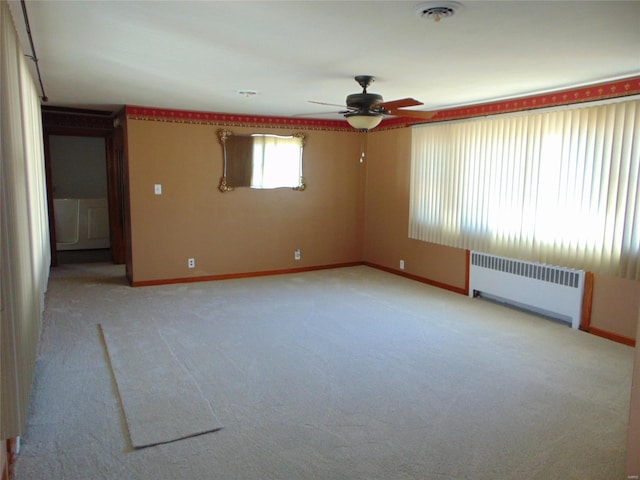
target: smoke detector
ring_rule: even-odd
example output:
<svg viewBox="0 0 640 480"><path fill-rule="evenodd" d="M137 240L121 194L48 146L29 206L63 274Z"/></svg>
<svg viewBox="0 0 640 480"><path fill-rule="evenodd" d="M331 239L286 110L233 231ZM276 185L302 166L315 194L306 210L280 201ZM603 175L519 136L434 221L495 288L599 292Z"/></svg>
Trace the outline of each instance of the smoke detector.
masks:
<svg viewBox="0 0 640 480"><path fill-rule="evenodd" d="M442 19L451 17L463 6L460 3L451 1L434 1L420 4L416 9L416 12L420 17L438 22Z"/></svg>

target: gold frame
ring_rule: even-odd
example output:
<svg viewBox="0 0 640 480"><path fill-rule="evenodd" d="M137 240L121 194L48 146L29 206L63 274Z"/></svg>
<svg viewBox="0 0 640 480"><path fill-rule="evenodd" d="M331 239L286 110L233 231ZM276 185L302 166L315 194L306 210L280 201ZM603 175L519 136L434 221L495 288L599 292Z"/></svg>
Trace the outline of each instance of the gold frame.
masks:
<svg viewBox="0 0 640 480"><path fill-rule="evenodd" d="M226 141L235 134L227 129L220 129L218 132L219 139L223 149L223 175L220 180L218 188L222 193L233 191L236 187L228 185L227 180L227 156ZM298 191L304 191L307 187L304 176L302 175L303 163L302 155L301 153L300 164L300 170L301 174L299 178L299 185L294 187L289 187L293 190ZM302 148L303 150L306 142L306 135L302 132L296 132L291 135L291 137L300 139Z"/></svg>

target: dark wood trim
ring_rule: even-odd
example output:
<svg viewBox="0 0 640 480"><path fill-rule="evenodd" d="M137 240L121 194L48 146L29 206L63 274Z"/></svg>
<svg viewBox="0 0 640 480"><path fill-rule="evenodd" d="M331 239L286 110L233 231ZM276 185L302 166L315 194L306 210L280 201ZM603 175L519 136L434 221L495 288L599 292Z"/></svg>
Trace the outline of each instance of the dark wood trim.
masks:
<svg viewBox="0 0 640 480"><path fill-rule="evenodd" d="M10 456L9 451L9 441L7 440L4 447L5 449L5 457L2 466L2 480L9 480L9 460Z"/></svg>
<svg viewBox="0 0 640 480"><path fill-rule="evenodd" d="M284 269L264 271L204 276L154 280L131 282L131 286L135 287L146 286L152 286L172 284L202 282L255 277L279 275L331 269L358 266L363 264L363 262L349 262L345 263L289 269Z"/></svg>
<svg viewBox="0 0 640 480"><path fill-rule="evenodd" d="M63 136L69 136L92 137L106 137L112 134L111 133L103 130L96 130L73 127L51 126L44 126L44 133L47 137L48 135Z"/></svg>
<svg viewBox="0 0 640 480"><path fill-rule="evenodd" d="M611 332L595 327L590 326L587 331L591 334L611 340L620 343L633 347L635 347L636 343L634 339Z"/></svg>
<svg viewBox="0 0 640 480"><path fill-rule="evenodd" d="M19 438L10 438L5 441L6 455L6 463L3 467L3 480L10 480L14 478L14 470L15 464L17 460L18 454L18 442Z"/></svg>
<svg viewBox="0 0 640 480"><path fill-rule="evenodd" d="M113 122L112 113L106 114L98 114L90 110L88 114L82 109L78 109L68 108L64 110L53 110L50 108L42 108L43 127L46 129L51 128L62 128L70 130L105 132L110 132L113 127ZM71 132L67 134L73 135Z"/></svg>
<svg viewBox="0 0 640 480"><path fill-rule="evenodd" d="M467 249L466 251L465 258L466 265L465 268L466 268L465 275L465 294L469 296L470 274L470 265L471 251Z"/></svg>
<svg viewBox="0 0 640 480"><path fill-rule="evenodd" d="M592 311L592 305L595 273L586 271L585 276L582 305L581 310L581 316L579 328L584 331L589 331L590 327Z"/></svg>
<svg viewBox="0 0 640 480"><path fill-rule="evenodd" d="M394 274L413 280L450 291L458 294L468 295L468 286L464 288L457 287L447 284L429 279L415 275L402 271L365 261L363 264L370 267Z"/></svg>
<svg viewBox="0 0 640 480"><path fill-rule="evenodd" d="M54 199L53 190L53 185L50 148L49 136L45 131L43 141L44 149L45 173L47 196L48 218L48 222L50 241L50 251L51 259L50 263L51 267L56 267L58 264L57 251L57 243L55 227Z"/></svg>
<svg viewBox="0 0 640 480"><path fill-rule="evenodd" d="M123 134L122 127L116 127L112 135L107 142L107 192L108 196L111 255L113 263L118 264L125 264L125 234L123 216L123 199L125 194L123 186L124 164L123 159L124 153Z"/></svg>
<svg viewBox="0 0 640 480"><path fill-rule="evenodd" d="M128 145L128 130L127 123L126 110L124 107L117 115L116 119L122 136L122 149L118 158L119 164L118 186L120 193L120 200L122 219L123 242L126 278L132 286L133 284L133 261L131 215L130 202L129 162Z"/></svg>
<svg viewBox="0 0 640 480"><path fill-rule="evenodd" d="M86 109L69 107L56 106L42 105L42 111L46 113L62 113L78 115L92 115L104 117L109 117L113 116L113 112L109 110Z"/></svg>

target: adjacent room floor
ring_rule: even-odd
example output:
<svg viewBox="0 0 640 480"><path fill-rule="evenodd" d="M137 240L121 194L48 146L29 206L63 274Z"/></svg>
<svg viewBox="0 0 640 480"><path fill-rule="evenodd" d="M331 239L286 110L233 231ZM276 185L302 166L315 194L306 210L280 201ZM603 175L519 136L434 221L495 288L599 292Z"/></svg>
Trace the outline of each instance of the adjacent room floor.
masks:
<svg viewBox="0 0 640 480"><path fill-rule="evenodd" d="M52 269L27 430L16 467L16 480L85 479L237 479L241 480L368 479L502 480L549 479L609 480L623 477L633 349L540 317L478 299L472 299L364 266L268 277L136 288L127 286L123 267L106 264L68 264ZM133 449L119 394L99 324L145 325L157 332L222 424L223 430L148 448ZM150 401L171 394L170 381L144 385ZM140 359L148 362L152 352L140 342ZM179 412L157 411L162 418L180 418Z"/></svg>

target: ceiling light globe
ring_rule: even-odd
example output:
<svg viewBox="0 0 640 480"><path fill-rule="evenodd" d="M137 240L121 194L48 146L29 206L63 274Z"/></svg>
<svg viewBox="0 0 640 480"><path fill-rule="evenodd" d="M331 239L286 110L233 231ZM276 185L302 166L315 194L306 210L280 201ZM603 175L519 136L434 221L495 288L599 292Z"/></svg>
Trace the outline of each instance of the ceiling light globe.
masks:
<svg viewBox="0 0 640 480"><path fill-rule="evenodd" d="M351 115L346 117L349 124L354 128L361 130L369 130L374 128L379 125L382 119L382 115Z"/></svg>

